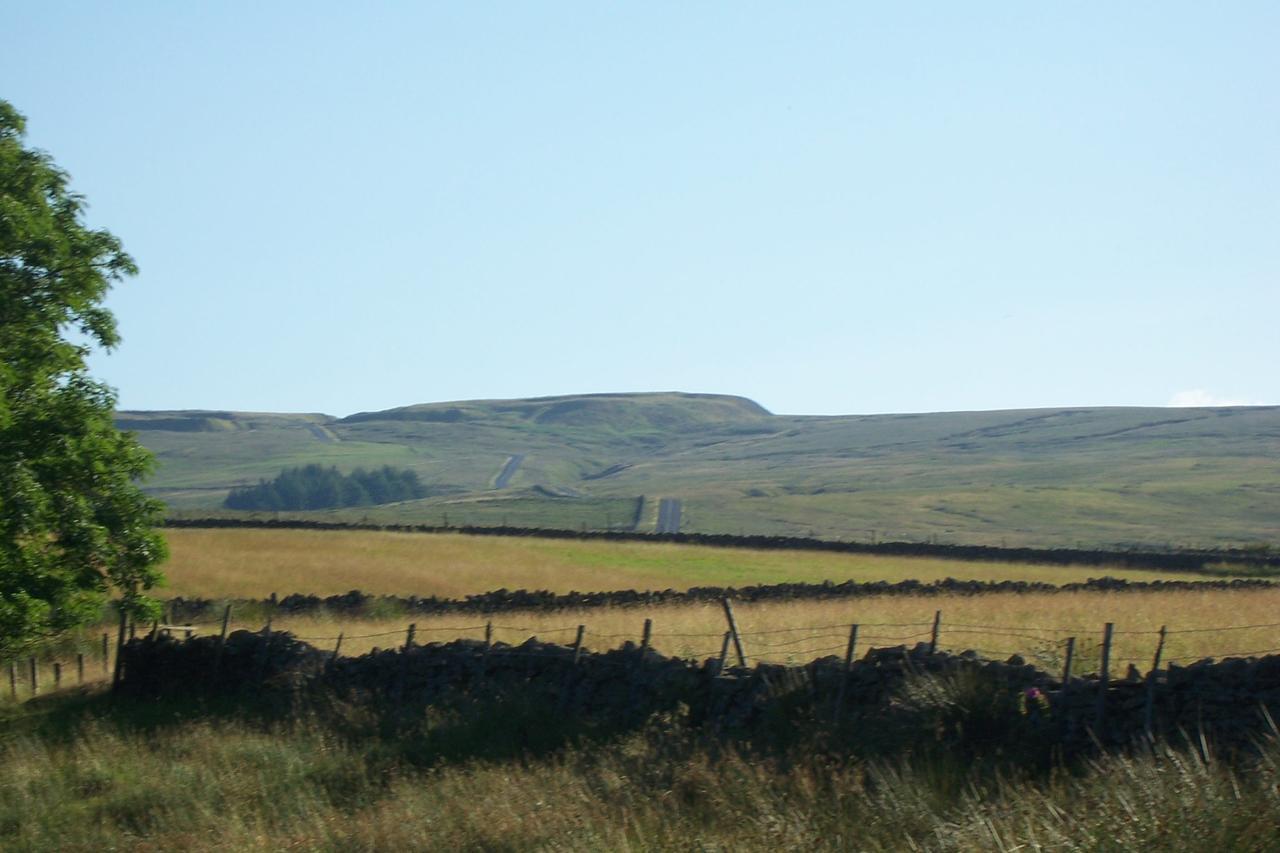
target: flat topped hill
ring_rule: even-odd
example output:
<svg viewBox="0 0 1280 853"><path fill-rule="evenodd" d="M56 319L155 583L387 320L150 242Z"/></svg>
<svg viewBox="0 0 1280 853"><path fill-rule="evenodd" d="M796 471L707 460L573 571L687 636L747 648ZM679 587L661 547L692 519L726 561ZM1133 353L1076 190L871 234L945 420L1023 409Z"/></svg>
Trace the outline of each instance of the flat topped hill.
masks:
<svg viewBox="0 0 1280 853"><path fill-rule="evenodd" d="M516 400L484 400L416 405L375 412L358 413L342 419L346 424L376 421L411 421L449 423L472 422L498 423L525 422L534 424L602 428L623 432L636 430L667 431L752 421L771 415L766 409L746 398L723 395L669 392L626 394L592 394L544 397Z"/></svg>
<svg viewBox="0 0 1280 853"><path fill-rule="evenodd" d="M1280 407L1170 408L1080 408L894 415L814 416L775 415L746 398L707 394L654 393L586 395L423 404L338 418L325 415L218 412L120 412L117 421L158 454L161 467L147 486L179 515L215 515L228 489L274 476L284 467L316 462L343 470L384 465L414 469L431 493L425 499L393 505L300 514L310 517L404 523L542 526L653 530L663 524L690 531L1053 546L1280 544Z"/></svg>

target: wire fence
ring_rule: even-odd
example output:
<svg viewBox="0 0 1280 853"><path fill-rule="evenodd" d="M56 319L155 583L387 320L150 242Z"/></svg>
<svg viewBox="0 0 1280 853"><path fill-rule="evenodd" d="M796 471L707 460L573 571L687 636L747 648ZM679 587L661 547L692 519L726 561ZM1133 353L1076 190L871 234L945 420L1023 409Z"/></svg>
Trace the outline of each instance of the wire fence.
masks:
<svg viewBox="0 0 1280 853"><path fill-rule="evenodd" d="M294 636L298 640L348 654L465 639L507 646L505 654L516 654L510 648L530 639L554 642L574 649L598 652L630 645L686 659L718 658L722 664L807 663L817 658L843 655L847 662L878 649L925 644L931 651L970 652L987 659L1008 660L1016 656L1048 672L1060 672L1063 680L1085 674L1114 677L1125 667L1144 673L1207 659L1244 658L1280 654L1280 622L1184 628L1128 629L1109 623L1088 627L961 623L948 623L939 610L930 621L835 623L743 630L735 623L729 601L725 601L726 626L714 631L664 630L650 618L634 633L589 630L588 624L510 624L490 621L459 625L422 623L370 632ZM148 626L121 625L117 636L104 635L74 652L6 662L9 698L110 677L124 641L139 635L185 637L228 633L233 615L229 606L221 617L174 624L158 622ZM273 631L270 615L265 625L259 630Z"/></svg>

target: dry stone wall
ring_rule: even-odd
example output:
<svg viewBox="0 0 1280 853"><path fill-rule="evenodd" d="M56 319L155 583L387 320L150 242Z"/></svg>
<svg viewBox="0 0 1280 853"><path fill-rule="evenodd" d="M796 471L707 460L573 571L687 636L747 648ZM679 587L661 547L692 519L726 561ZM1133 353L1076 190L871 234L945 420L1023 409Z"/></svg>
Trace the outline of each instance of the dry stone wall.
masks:
<svg viewBox="0 0 1280 853"><path fill-rule="evenodd" d="M752 602L875 598L879 597L1092 592L1143 592L1247 590L1274 589L1280 583L1259 579L1187 581L1129 581L1106 577L1059 585L1022 581L971 581L950 579L928 582L915 580L864 582L789 583L740 587L695 587L685 590L572 592L560 594L544 590L498 590L460 598L377 596L356 590L333 596L294 594L239 603L290 614L329 613L351 615L390 610L418 615L469 614L481 615L520 611L541 612L609 607L631 607L696 603L717 603L726 597L735 601ZM223 602L206 599L176 597L170 601L174 620L208 620Z"/></svg>
<svg viewBox="0 0 1280 853"><path fill-rule="evenodd" d="M840 657L826 657L801 666L722 667L717 659L696 661L667 657L629 643L618 649L593 653L531 639L519 645L463 640L378 651L356 657L336 657L284 633L236 631L221 645L217 637L136 639L124 646L122 690L138 696L272 693L295 696L318 690L380 705L432 706L463 694L517 697L524 703L546 702L568 716L595 719L635 719L684 706L695 723L723 731L753 732L781 721L854 719L867 726L891 725L894 718L953 702L939 685L969 683L969 696L984 696L1004 717L995 722L1061 742L1069 751L1136 741L1147 733L1170 738L1201 734L1228 748L1247 747L1280 717L1280 656L1197 662L1102 685L1094 677L1074 678L1067 684L1015 656L1005 661L984 660L975 653L930 652L928 645L874 649L848 667Z"/></svg>

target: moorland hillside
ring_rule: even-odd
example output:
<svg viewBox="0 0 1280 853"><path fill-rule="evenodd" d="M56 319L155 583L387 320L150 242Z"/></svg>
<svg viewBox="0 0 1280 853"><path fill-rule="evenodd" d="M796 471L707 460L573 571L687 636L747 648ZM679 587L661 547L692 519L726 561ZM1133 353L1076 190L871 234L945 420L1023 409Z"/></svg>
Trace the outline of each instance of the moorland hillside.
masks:
<svg viewBox="0 0 1280 853"><path fill-rule="evenodd" d="M273 477L286 467L316 463L349 471L386 465L417 472L427 497L388 505L309 513L307 517L406 523L684 531L1020 545L1243 545L1280 542L1280 407L1168 408L1077 408L913 414L826 416L778 415L745 398L710 394L650 393L577 395L528 399L433 403L351 415L245 413L220 411L118 412L116 421L157 454L160 465L147 487L180 516L217 515L230 489Z"/></svg>

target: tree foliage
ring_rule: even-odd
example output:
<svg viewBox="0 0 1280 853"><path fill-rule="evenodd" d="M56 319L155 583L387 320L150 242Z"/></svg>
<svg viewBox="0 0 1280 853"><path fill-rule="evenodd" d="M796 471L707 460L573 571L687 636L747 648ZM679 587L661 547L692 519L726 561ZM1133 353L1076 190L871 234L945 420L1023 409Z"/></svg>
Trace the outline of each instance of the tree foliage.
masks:
<svg viewBox="0 0 1280 853"><path fill-rule="evenodd" d="M85 359L94 345L112 349L120 342L114 318L102 303L112 283L136 273L136 266L112 234L83 224L84 199L68 189L68 176L43 152L24 147L25 119L8 103L0 100L0 660L99 615L106 595L116 590L127 608L142 616L155 607L144 593L161 579L157 567L167 553L156 529L162 506L142 493L135 481L149 470L152 458L132 437L117 430L111 421L116 399L111 388L89 376Z"/></svg>
<svg viewBox="0 0 1280 853"><path fill-rule="evenodd" d="M257 485L233 489L224 501L225 508L246 510L307 510L372 505L425 497L427 493L415 471L394 469L388 466L368 471L358 467L349 475L343 475L335 468L314 464L284 470L272 481L262 480Z"/></svg>

